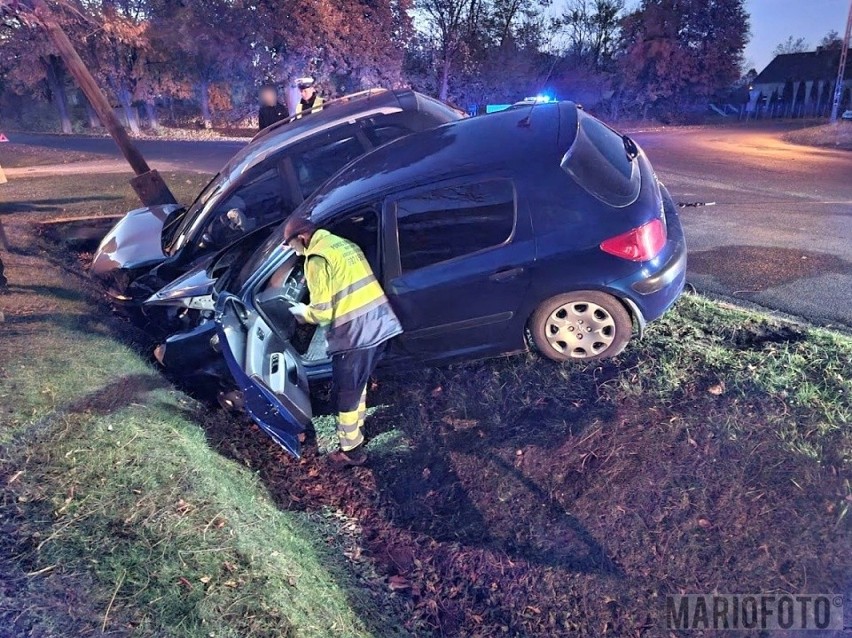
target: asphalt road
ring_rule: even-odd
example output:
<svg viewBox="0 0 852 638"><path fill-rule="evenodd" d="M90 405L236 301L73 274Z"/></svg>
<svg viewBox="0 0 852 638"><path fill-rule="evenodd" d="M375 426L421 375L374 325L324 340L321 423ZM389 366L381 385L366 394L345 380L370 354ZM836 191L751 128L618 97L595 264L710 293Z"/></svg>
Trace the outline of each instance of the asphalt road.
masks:
<svg viewBox="0 0 852 638"><path fill-rule="evenodd" d="M711 206L680 209L689 247L688 279L696 288L740 299L823 323L852 325L852 152L800 146L781 142L778 130L722 129L701 128L635 134L677 202L716 202Z"/></svg>
<svg viewBox="0 0 852 638"><path fill-rule="evenodd" d="M715 202L714 206L681 208L681 214L690 248L688 280L700 290L748 301L821 323L852 325L852 152L826 150L788 144L780 140L779 131L738 128L689 128L634 133L678 203ZM151 166L163 170L181 167L215 174L243 142L139 141L139 146ZM10 141L121 157L111 139L13 134Z"/></svg>
<svg viewBox="0 0 852 638"><path fill-rule="evenodd" d="M161 170L176 169L180 168L214 174L219 171L229 158L245 145L245 141L189 141L137 140L136 144L151 167ZM105 155L118 159L122 159L120 152L111 138L13 133L8 133L10 142L37 146Z"/></svg>

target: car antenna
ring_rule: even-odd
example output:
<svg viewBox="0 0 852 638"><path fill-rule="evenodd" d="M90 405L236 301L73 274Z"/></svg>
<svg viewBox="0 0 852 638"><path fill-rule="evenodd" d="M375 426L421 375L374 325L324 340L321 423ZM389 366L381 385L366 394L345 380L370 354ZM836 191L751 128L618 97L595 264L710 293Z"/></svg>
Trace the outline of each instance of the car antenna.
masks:
<svg viewBox="0 0 852 638"><path fill-rule="evenodd" d="M529 128L531 125L531 118L534 108L538 105L539 101L535 100L529 110L525 117L518 122L518 127ZM541 95L554 70L556 62L558 58L555 55L547 74L541 84L541 89L536 95Z"/></svg>

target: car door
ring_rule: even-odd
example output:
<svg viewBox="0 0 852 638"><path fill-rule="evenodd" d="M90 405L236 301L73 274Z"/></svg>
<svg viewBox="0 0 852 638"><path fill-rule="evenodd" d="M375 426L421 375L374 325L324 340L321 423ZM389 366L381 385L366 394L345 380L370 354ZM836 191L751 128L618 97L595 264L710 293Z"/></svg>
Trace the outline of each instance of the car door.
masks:
<svg viewBox="0 0 852 638"><path fill-rule="evenodd" d="M287 338L288 326L277 325L273 328L263 315L248 306L236 296L229 293L222 293L217 300L216 313L216 330L224 359L241 394L245 409L261 429L283 448L298 458L300 454L300 436L313 418L307 377L298 356ZM289 313L283 314L295 321Z"/></svg>
<svg viewBox="0 0 852 638"><path fill-rule="evenodd" d="M392 345L398 354L430 362L489 355L523 348L523 318L516 315L530 283L529 268L536 255L528 210L519 206L514 184L510 178L478 176L416 189L395 196L385 203L385 285L406 332Z"/></svg>

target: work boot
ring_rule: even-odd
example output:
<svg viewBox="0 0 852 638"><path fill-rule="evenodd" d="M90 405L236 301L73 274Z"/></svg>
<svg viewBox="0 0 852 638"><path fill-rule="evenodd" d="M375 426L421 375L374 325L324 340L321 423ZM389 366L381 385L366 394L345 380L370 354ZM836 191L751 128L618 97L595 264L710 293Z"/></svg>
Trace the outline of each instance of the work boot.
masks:
<svg viewBox="0 0 852 638"><path fill-rule="evenodd" d="M365 464L367 460L367 456L361 447L346 452L339 450L328 455L328 461L339 468L360 466Z"/></svg>

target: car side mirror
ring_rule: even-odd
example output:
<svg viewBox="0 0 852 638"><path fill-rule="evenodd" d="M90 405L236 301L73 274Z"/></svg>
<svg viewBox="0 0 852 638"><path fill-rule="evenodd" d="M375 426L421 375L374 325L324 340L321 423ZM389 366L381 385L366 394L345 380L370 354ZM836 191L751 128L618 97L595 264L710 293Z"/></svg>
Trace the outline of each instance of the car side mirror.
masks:
<svg viewBox="0 0 852 638"><path fill-rule="evenodd" d="M199 243L199 248L205 248L213 245L214 241L212 237L209 232L202 233L201 239Z"/></svg>

